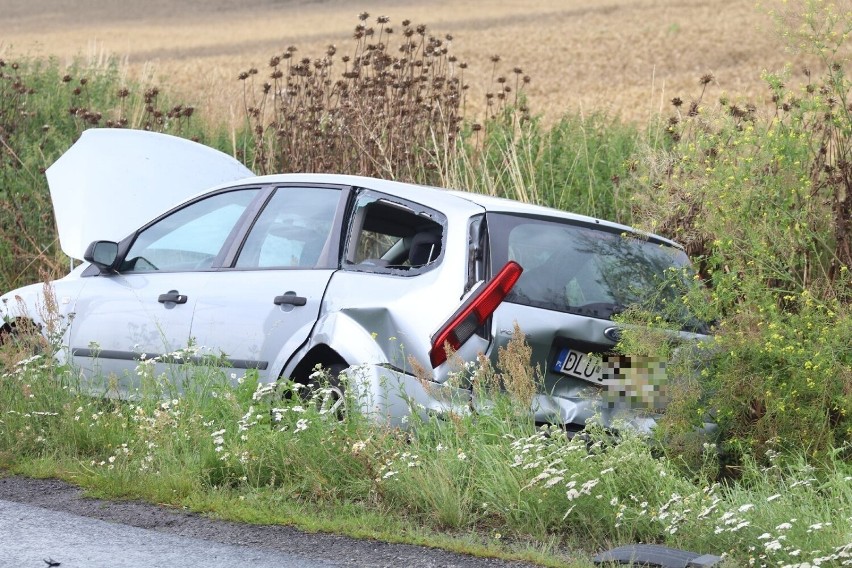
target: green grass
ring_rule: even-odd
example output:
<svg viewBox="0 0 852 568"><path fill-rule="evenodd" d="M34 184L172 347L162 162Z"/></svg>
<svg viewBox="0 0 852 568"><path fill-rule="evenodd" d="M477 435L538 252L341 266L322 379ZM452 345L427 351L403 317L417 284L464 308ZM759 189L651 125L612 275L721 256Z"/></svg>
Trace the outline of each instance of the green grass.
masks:
<svg viewBox="0 0 852 568"><path fill-rule="evenodd" d="M66 478L103 497L140 499L188 507L217 517L256 523L278 523L392 541L421 543L469 553L528 559L552 565L569 562L582 567L596 550L635 542L660 543L706 553L726 554L732 563L772 566L824 557L844 558L852 538L852 468L838 452L816 468L796 452L774 455L768 465L744 461L739 479L721 483L685 471L654 452L648 441L627 432L616 442L605 432L589 428L588 437L568 439L558 430L536 430L507 395L489 393L497 402L490 413L416 421L407 432L384 428L351 413L342 422L320 412L307 400L281 398L280 385L261 385L250 375L232 386L226 374L212 367L176 367L163 376L149 375L150 366L141 366L141 378L169 388L171 380L184 379L184 394L166 401L152 388L132 401L105 401L80 395L73 371L33 358L0 377L0 467L16 473ZM704 473L715 471L716 448L707 447Z"/></svg>
<svg viewBox="0 0 852 568"><path fill-rule="evenodd" d="M599 113L588 116L565 115L555 124L545 126L539 121L530 119L513 107L498 115L479 130L468 130L463 133L459 152L446 155L439 168L441 185L550 207L628 224L632 221L631 194L622 187L622 180L628 175L632 157L645 135L636 128Z"/></svg>
<svg viewBox="0 0 852 568"><path fill-rule="evenodd" d="M119 66L114 61L94 66L79 63L63 66L53 59L21 58L14 60L0 60L0 290L7 290L42 279L46 276L56 277L67 271L68 261L59 250L44 171L89 127L122 127L146 129L206 140L208 131L213 142L225 143L224 136L215 134L218 128L200 124L194 117L194 108L186 104L177 104L156 86L126 81Z"/></svg>

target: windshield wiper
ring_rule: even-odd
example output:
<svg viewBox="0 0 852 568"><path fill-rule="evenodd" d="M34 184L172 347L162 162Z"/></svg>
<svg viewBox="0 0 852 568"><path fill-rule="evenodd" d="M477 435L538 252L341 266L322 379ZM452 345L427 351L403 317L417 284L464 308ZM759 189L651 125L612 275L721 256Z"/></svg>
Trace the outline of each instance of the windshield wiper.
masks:
<svg viewBox="0 0 852 568"><path fill-rule="evenodd" d="M608 319L626 310L628 307L618 303L608 302L595 302L585 304L581 306L569 306L569 311L576 314L589 316L604 319Z"/></svg>

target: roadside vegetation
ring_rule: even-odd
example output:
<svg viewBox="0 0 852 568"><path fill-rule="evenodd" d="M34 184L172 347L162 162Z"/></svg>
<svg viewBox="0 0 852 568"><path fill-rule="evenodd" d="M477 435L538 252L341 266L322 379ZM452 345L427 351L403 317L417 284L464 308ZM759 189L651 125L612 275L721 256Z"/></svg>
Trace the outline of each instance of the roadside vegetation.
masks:
<svg viewBox="0 0 852 568"><path fill-rule="evenodd" d="M465 116L465 63L457 60L443 39L420 25L360 17L351 53L302 56L290 47L262 67L234 73L244 85L245 129L227 133L150 85L126 85L117 67L61 69L55 61L0 61L0 290L60 274L67 264L57 249L43 170L86 128L98 125L149 128L200 140L239 157L257 171L339 171L443 185L535 202L636 225L682 242L698 270L682 297L702 319L714 322L714 341L706 347L688 350L665 334L666 316L636 307L621 316L630 326L618 348L626 354L678 359L668 370L670 406L653 441L624 431L616 438L591 424L584 435L570 439L558 430L537 429L520 409L534 373L523 360L524 346L518 337L499 369L472 369L478 396L493 401L490 412L430 419L413 417L405 432L377 427L358 415L331 416L285 380L270 385L222 371L214 365L182 366L150 361L139 365L140 392L132 400L89 399L74 369L51 362L65 322L55 322L50 341L33 343L25 335L5 344L0 362L0 467L32 475L59 475L108 496L138 497L254 522L287 522L363 536L427 542L480 553L508 554L553 564L567 560L587 566L589 552L632 542L660 543L704 553L725 554L729 566L852 566L852 224L852 104L845 60L852 16L808 0L797 11L778 14L779 28L794 48L813 52L819 65L764 75L771 102L739 100L733 93L711 101L709 74L696 80L696 91L671 99L670 114L647 126L627 125L604 115L568 116L544 126L525 105L523 69L495 58L486 115L474 121ZM697 428L707 421L718 425L710 436Z"/></svg>

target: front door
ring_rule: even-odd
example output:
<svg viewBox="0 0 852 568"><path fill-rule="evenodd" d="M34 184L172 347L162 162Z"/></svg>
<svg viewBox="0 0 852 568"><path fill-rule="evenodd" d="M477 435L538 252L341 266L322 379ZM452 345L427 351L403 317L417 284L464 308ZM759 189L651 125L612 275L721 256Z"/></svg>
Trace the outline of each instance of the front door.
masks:
<svg viewBox="0 0 852 568"><path fill-rule="evenodd" d="M155 370L157 375L168 370L173 361L180 360L173 354L188 347L193 314L200 294L217 269L227 243L232 241L260 190L255 187L221 192L200 199L167 214L139 231L125 253L117 273L93 275L87 279L76 305L77 316L71 321L70 342L73 360L95 384L97 390L99 381L106 390L115 389L121 394L138 387L137 368L140 361L155 359L161 362Z"/></svg>

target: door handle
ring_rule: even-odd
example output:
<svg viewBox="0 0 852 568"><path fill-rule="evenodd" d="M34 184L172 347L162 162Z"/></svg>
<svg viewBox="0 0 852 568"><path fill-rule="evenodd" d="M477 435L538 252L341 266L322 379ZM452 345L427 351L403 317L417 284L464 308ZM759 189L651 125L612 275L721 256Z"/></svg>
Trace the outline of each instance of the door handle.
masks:
<svg viewBox="0 0 852 568"><path fill-rule="evenodd" d="M276 296L274 299L274 304L279 306L286 305L298 306L302 306L306 305L307 299L306 297L299 296L294 292L290 291L282 295Z"/></svg>
<svg viewBox="0 0 852 568"><path fill-rule="evenodd" d="M167 293L159 295L158 300L159 303L163 303L172 302L176 304L186 304L188 297L185 295L179 294L177 290L171 290Z"/></svg>

